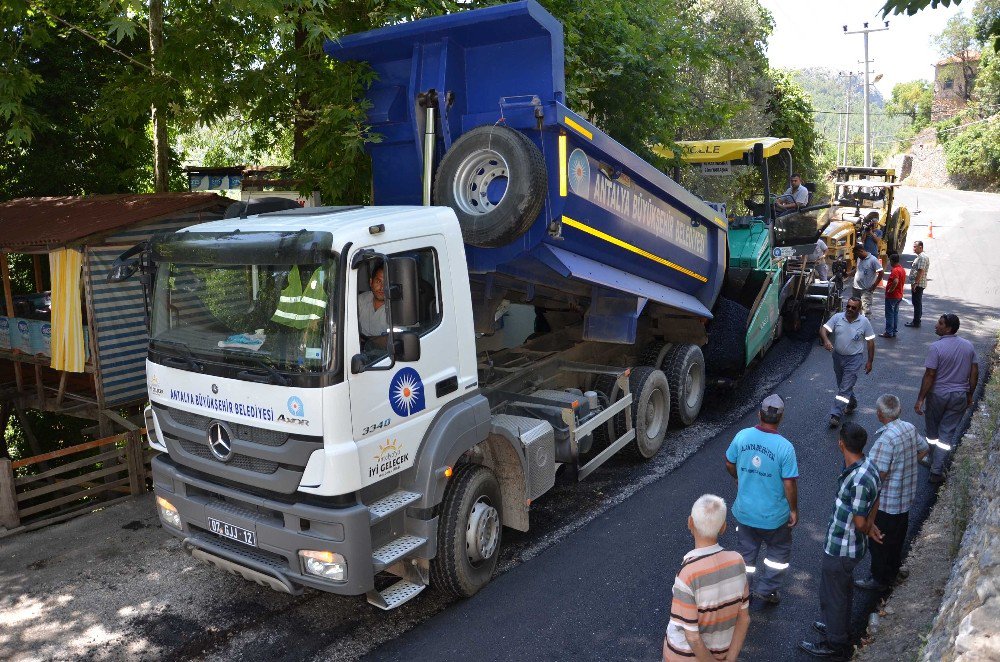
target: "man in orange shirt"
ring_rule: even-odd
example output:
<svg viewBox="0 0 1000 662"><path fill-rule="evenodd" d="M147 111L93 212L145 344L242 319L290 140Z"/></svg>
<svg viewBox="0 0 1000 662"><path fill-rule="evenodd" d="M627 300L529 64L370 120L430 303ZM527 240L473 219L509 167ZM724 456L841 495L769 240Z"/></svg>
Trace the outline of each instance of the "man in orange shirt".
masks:
<svg viewBox="0 0 1000 662"><path fill-rule="evenodd" d="M695 502L688 520L688 527L695 541L695 549L686 554L673 586L673 598L663 648L663 659L668 662L677 660L706 662L737 660L749 626L749 590L743 558L738 552L724 550L718 543L718 538L726 529L726 505L724 499L706 493Z"/></svg>
<svg viewBox="0 0 1000 662"><path fill-rule="evenodd" d="M895 338L897 333L899 309L903 296L903 291L906 278L906 272L900 264L900 259L898 253L894 253L889 256L891 270L886 284L885 297L885 331L879 336L885 338Z"/></svg>

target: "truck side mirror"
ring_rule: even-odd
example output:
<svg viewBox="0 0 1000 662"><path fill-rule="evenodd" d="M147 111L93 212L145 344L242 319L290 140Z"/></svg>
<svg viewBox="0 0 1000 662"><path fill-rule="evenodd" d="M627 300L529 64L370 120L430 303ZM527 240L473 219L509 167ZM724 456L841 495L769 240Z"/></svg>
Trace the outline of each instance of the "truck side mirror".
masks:
<svg viewBox="0 0 1000 662"><path fill-rule="evenodd" d="M388 272L392 281L388 286L388 298L390 302L392 323L394 327L406 327L416 325L419 321L419 299L417 267L416 259L410 257L398 257L390 259L390 268Z"/></svg>
<svg viewBox="0 0 1000 662"><path fill-rule="evenodd" d="M139 269L139 264L138 260L130 260L126 262L121 261L121 258L117 258L113 264L107 276L107 282L112 283L118 283L126 281L132 277Z"/></svg>
<svg viewBox="0 0 1000 662"><path fill-rule="evenodd" d="M411 331L407 331L394 334L394 352L396 361L403 362L416 362L420 360L421 355L419 334Z"/></svg>

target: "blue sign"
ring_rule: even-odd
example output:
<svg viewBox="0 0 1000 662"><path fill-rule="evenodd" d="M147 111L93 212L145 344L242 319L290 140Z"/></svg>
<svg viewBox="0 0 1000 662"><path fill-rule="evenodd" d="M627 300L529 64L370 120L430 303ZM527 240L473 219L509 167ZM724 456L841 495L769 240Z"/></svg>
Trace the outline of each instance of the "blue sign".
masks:
<svg viewBox="0 0 1000 662"><path fill-rule="evenodd" d="M291 396L287 402L287 407L290 414L297 417L304 417L304 405L301 399L296 396Z"/></svg>
<svg viewBox="0 0 1000 662"><path fill-rule="evenodd" d="M424 386L420 377L415 369L407 367L397 372L390 382L389 389L389 400L392 410L398 415L404 417L423 410L426 405L425 401Z"/></svg>

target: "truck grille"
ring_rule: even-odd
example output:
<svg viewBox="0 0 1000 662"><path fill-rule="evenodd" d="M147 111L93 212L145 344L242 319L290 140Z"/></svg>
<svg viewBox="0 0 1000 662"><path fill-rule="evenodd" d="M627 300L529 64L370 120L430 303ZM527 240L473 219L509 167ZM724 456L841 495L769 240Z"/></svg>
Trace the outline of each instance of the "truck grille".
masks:
<svg viewBox="0 0 1000 662"><path fill-rule="evenodd" d="M272 474L276 472L280 465L276 462L246 456L246 455L235 454L224 464L237 468L264 474ZM183 439L179 439L181 448L186 452L202 459L219 462L205 445Z"/></svg>
<svg viewBox="0 0 1000 662"><path fill-rule="evenodd" d="M226 462L219 461L210 451L208 445L208 431L211 423L225 419L187 412L164 405L154 404L154 410L170 455L175 461L190 468L225 480L277 494L293 494L297 489L306 466L314 453L324 447L322 437L270 430L232 421L224 422L231 432L233 456Z"/></svg>
<svg viewBox="0 0 1000 662"><path fill-rule="evenodd" d="M237 438L259 444L274 447L284 445L289 437L287 433L232 423L228 423L229 427ZM167 413L177 424L206 432L214 418L175 409L168 409L157 406L158 413Z"/></svg>

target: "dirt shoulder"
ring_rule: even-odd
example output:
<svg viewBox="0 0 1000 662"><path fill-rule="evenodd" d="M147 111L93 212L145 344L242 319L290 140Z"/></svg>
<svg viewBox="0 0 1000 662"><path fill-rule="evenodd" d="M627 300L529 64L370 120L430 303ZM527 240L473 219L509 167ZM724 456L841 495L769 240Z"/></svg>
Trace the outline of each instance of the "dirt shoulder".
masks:
<svg viewBox="0 0 1000 662"><path fill-rule="evenodd" d="M908 579L896 588L870 624L865 646L858 651L855 659L867 662L888 660L963 661L1000 659L1000 554L995 545L1000 529L1000 464L994 461L1000 452L1000 369L1000 355L995 348L988 381L980 390L978 406L970 413L969 428L955 454L948 480L939 491L937 503L913 543L905 565L909 572Z"/></svg>

